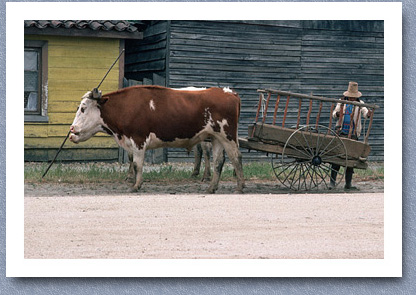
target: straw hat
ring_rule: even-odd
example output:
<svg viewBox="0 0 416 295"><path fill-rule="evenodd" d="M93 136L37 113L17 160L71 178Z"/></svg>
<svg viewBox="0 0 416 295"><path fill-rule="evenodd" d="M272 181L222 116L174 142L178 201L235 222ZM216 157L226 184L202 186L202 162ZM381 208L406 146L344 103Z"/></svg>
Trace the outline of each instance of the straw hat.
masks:
<svg viewBox="0 0 416 295"><path fill-rule="evenodd" d="M358 83L356 82L349 82L348 90L342 94L346 97L351 97L358 98L362 96L362 93L358 91Z"/></svg>

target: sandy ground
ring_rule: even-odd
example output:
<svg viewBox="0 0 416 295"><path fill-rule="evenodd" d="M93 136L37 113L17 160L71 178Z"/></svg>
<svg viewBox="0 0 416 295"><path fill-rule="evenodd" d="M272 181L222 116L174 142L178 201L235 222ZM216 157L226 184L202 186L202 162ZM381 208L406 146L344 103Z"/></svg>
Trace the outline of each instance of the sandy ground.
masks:
<svg viewBox="0 0 416 295"><path fill-rule="evenodd" d="M244 195L232 194L235 182L221 182L219 192L213 196L203 193L208 185L197 180L181 183L145 183L140 193L128 193L128 183L84 184L80 185L43 183L39 184L25 183L25 258L224 258L333 258L348 259L365 258L382 259L384 255L383 207L383 185L365 182L354 184L361 188L360 193L345 193L342 188L328 193L294 194L277 187L275 182L248 181Z"/></svg>

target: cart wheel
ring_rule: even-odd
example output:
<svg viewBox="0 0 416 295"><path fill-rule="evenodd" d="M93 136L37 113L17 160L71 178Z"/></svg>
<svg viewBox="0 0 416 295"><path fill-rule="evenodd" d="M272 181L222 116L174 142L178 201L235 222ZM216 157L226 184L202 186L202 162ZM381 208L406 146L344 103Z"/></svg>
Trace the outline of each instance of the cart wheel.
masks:
<svg viewBox="0 0 416 295"><path fill-rule="evenodd" d="M306 125L293 132L287 140L284 147L281 155L274 155L272 158L272 168L277 178L283 185L292 190L309 190L321 188L330 189L330 175L333 170L332 165L333 161L342 166L338 173L336 186L342 181L347 163L347 151L344 143L334 131L324 126L318 125L317 129L311 125Z"/></svg>

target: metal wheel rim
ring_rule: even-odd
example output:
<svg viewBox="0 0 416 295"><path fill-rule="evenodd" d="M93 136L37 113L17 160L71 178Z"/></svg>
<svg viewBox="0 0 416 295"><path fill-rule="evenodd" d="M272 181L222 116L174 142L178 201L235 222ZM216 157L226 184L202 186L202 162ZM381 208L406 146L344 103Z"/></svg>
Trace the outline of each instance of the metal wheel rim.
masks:
<svg viewBox="0 0 416 295"><path fill-rule="evenodd" d="M323 187L330 190L330 177L332 169L332 165L329 161L333 158L338 157L346 160L341 160L343 164L338 172L336 186L343 180L348 161L347 156L347 151L344 143L334 131L320 124L316 130L316 126L306 125L296 130L290 135L285 144L281 155L274 155L272 158L272 168L278 180L286 187L295 191L304 190L308 191ZM298 153L302 155L302 158L296 158L287 154L288 149L295 149ZM302 134L301 138L307 143L306 146L302 146L300 141L296 138L297 134ZM319 133L315 143L313 141L312 133ZM330 136L335 136L331 139L327 138ZM329 140L328 145L324 140ZM297 145L292 144L297 140ZM305 130L308 135L305 135Z"/></svg>

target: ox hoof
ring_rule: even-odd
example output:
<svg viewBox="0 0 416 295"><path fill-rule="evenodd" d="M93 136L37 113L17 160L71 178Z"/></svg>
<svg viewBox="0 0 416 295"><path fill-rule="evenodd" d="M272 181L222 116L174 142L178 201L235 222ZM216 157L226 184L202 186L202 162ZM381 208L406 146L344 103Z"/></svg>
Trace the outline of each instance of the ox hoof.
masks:
<svg viewBox="0 0 416 295"><path fill-rule="evenodd" d="M203 178L202 178L201 182L210 182L211 180L211 178L209 177L205 177Z"/></svg>
<svg viewBox="0 0 416 295"><path fill-rule="evenodd" d="M135 181L135 176L132 174L128 174L125 178L126 181L133 181L131 182Z"/></svg>
<svg viewBox="0 0 416 295"><path fill-rule="evenodd" d="M206 192L209 194L215 194L216 189L209 187Z"/></svg>
<svg viewBox="0 0 416 295"><path fill-rule="evenodd" d="M134 193L139 192L140 188L140 186L132 186L134 187L130 188L129 192L132 193Z"/></svg>

